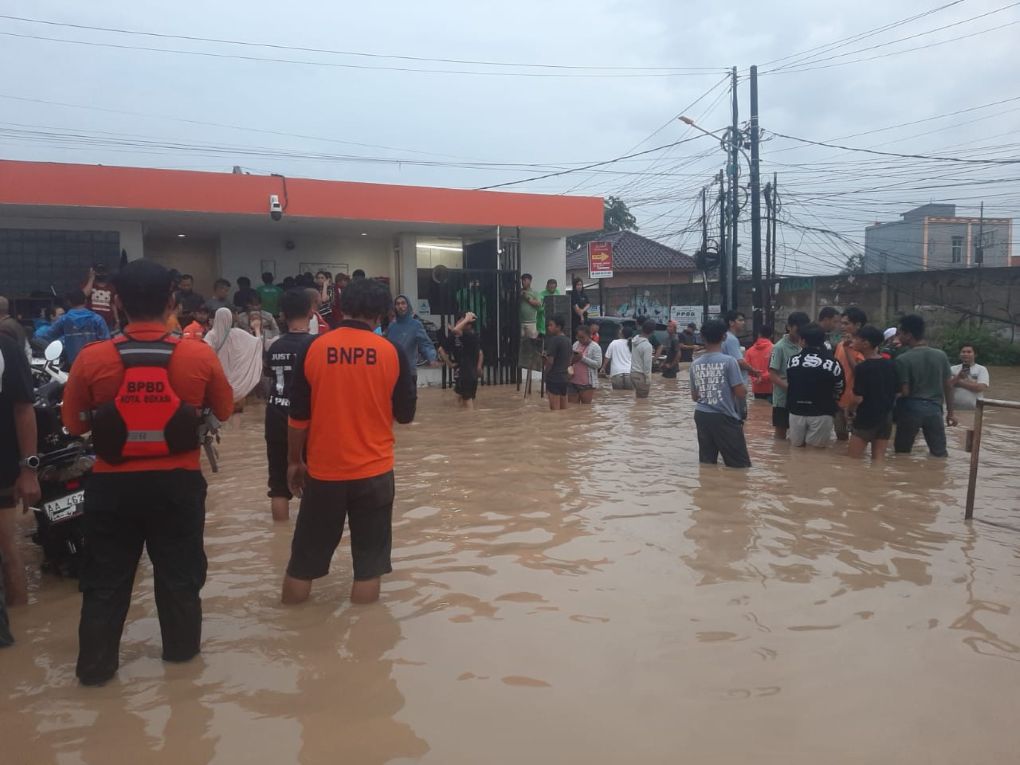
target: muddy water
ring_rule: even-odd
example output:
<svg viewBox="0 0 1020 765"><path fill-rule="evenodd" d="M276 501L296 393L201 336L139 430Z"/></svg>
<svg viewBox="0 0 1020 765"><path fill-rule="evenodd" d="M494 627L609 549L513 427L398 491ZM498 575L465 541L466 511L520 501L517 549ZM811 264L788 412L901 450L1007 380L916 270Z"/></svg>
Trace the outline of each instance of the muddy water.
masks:
<svg viewBox="0 0 1020 765"><path fill-rule="evenodd" d="M394 567L379 605L353 608L344 600L351 581L347 548L304 608L284 609L276 603L291 530L268 521L259 413L250 410L231 424L223 446L223 472L211 479L207 540L210 564L203 655L184 667L161 664L150 574L143 566L122 647L119 679L102 689L79 689L73 678L78 600L73 584L35 576L31 605L13 612L18 645L0 653L0 746L4 763L494 763L1014 763L1020 750L1020 474L1020 417L996 412L986 433L977 523L961 522L968 459L957 444L947 463L927 459L921 450L875 469L832 452L808 453L771 442L767 406L753 405L748 431L754 469L746 473L698 467L686 384L656 379L651 400L637 405L626 393L600 392L593 408L552 415L537 398L525 403L509 389L481 389L478 412L457 412L449 393L426 391L418 423L400 431ZM993 369L996 397L1020 399L1020 373Z"/></svg>

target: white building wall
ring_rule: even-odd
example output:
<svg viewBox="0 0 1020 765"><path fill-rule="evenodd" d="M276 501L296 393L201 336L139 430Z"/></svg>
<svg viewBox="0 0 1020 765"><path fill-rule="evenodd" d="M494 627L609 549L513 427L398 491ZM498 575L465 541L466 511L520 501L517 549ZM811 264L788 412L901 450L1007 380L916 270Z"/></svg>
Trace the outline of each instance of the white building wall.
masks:
<svg viewBox="0 0 1020 765"><path fill-rule="evenodd" d="M534 289L544 289L547 280L551 278L557 279L561 293L568 289L566 271L566 237L541 237L524 234L521 238L521 273L532 273Z"/></svg>
<svg viewBox="0 0 1020 765"><path fill-rule="evenodd" d="M119 232L121 249L126 251L130 260L141 258L143 254L143 227L140 222L120 221L105 219L98 220L20 217L8 217L0 214L0 228L11 228L41 230L114 231ZM115 268L118 263L108 263L108 267Z"/></svg>
<svg viewBox="0 0 1020 765"><path fill-rule="evenodd" d="M255 232L227 232L222 233L220 239L220 268L223 277L235 282L238 276L248 276L256 285L262 270L262 261L275 261L275 272L278 279L298 274L302 264L318 264L335 273L345 264L348 274L359 268L370 278L381 276L387 277L394 283L396 275L394 269L393 246L391 238L365 237L344 238L326 235L297 234L289 238ZM293 249L287 249L286 241L293 242Z"/></svg>

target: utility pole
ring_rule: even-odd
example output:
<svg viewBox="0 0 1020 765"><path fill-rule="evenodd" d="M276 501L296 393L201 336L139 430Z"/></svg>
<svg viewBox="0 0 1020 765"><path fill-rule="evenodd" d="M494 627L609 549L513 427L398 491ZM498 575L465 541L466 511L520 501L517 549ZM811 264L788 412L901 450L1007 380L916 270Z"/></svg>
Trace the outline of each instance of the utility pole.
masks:
<svg viewBox="0 0 1020 765"><path fill-rule="evenodd" d="M725 189L724 173L720 171L717 177L719 184L719 202L720 218L718 251L719 257L718 273L719 277L720 305L721 312L725 314L732 306L730 305L729 278L730 269L729 265L730 255L727 232L727 197Z"/></svg>
<svg viewBox="0 0 1020 765"><path fill-rule="evenodd" d="M759 133L758 92L757 65L750 67L750 160L752 261L752 293L753 327L756 338L763 324L762 257L761 228Z"/></svg>
<svg viewBox="0 0 1020 765"><path fill-rule="evenodd" d="M738 76L737 67L733 67L731 73L732 120L730 137L728 171L730 186L730 226L729 247L731 255L729 265L730 269L729 282L730 295L729 306L730 310L735 310L738 305L738 237L739 209L739 163L740 139L738 97Z"/></svg>
<svg viewBox="0 0 1020 765"><path fill-rule="evenodd" d="M708 231L707 208L707 194L708 186L702 188L701 194L702 210L702 241L701 250L702 254L703 296L703 313L702 326L708 321L710 300L709 299L709 288L707 263L708 253Z"/></svg>
<svg viewBox="0 0 1020 765"><path fill-rule="evenodd" d="M982 200L980 209L979 230L979 234L976 246L975 247L974 260L979 268L983 265L983 252L984 240L983 236L984 216L984 203Z"/></svg>
<svg viewBox="0 0 1020 765"><path fill-rule="evenodd" d="M772 185L772 234L771 255L772 259L771 266L771 271L772 277L778 281L778 277L776 264L777 252L777 230L779 205L778 192L778 176L774 171Z"/></svg>
<svg viewBox="0 0 1020 765"><path fill-rule="evenodd" d="M772 281L773 277L771 265L772 227L772 183L766 183L763 193L766 209L766 217L764 261L765 270L764 281L764 323L772 327Z"/></svg>

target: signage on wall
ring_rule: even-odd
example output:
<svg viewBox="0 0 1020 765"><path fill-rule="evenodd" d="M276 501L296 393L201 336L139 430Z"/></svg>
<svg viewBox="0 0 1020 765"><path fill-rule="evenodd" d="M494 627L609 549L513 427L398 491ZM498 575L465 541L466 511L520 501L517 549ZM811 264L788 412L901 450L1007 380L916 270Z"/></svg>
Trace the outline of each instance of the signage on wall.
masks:
<svg viewBox="0 0 1020 765"><path fill-rule="evenodd" d="M588 261L590 278L595 279L609 278L613 277L613 250L611 242L588 242Z"/></svg>
<svg viewBox="0 0 1020 765"><path fill-rule="evenodd" d="M672 305L670 308L670 319L677 322L682 328L690 323L700 324L703 318L704 308L702 305L693 306L691 305ZM709 318L716 317L722 312L720 305L709 305Z"/></svg>

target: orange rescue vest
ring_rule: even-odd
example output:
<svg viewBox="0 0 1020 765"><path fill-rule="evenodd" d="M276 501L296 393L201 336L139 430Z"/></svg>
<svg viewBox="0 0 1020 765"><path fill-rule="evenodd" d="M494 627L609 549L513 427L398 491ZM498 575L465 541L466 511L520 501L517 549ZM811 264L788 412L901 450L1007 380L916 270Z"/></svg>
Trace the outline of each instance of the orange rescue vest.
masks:
<svg viewBox="0 0 1020 765"><path fill-rule="evenodd" d="M167 334L155 341L136 340L127 335L120 335L113 340L124 369L123 381L115 398L99 406L93 414L92 440L97 455L111 464L118 464L128 459L161 457L195 450L200 446L198 431L200 416L197 408L184 402L173 389L168 376L168 365L181 338Z"/></svg>

